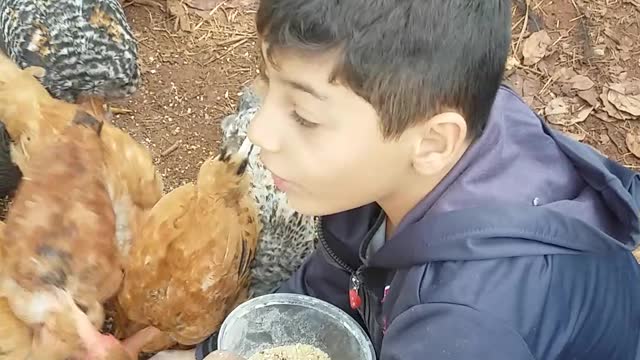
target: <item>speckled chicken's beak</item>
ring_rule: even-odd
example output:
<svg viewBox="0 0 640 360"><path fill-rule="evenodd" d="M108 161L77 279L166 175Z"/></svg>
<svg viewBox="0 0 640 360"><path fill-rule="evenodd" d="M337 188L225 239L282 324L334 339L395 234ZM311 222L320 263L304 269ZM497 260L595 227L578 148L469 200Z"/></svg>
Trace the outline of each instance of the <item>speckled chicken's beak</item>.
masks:
<svg viewBox="0 0 640 360"><path fill-rule="evenodd" d="M251 144L247 153L239 167L237 171L237 175L242 175L245 171L249 163L249 157L252 151L253 151L254 146L255 145Z"/></svg>

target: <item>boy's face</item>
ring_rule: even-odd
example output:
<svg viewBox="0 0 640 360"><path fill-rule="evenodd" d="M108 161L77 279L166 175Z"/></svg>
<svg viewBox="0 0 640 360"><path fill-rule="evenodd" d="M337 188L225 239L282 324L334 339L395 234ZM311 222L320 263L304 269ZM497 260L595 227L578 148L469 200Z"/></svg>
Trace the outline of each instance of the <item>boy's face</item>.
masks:
<svg viewBox="0 0 640 360"><path fill-rule="evenodd" d="M273 173L276 186L286 192L290 205L299 212L311 215L326 215L351 209L392 196L402 190L404 182L412 171L411 159L415 149L414 140L408 132L395 141L383 141L378 114L371 105L348 88L336 83L328 83L337 57L331 53L311 56L285 50L277 50L274 56L276 68L266 59L264 75L268 80L263 95L263 105L248 129L248 136L253 143L261 147L261 158L266 167Z"/></svg>

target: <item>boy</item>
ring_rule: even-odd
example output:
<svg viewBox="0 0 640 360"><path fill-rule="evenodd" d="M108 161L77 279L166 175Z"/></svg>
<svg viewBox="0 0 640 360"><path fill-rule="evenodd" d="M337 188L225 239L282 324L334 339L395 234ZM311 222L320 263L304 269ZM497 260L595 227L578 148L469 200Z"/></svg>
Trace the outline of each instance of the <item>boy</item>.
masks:
<svg viewBox="0 0 640 360"><path fill-rule="evenodd" d="M260 112L250 125L249 136L261 149L262 162L274 173L276 185L287 193L291 205L302 213L322 215L319 248L279 291L307 294L334 303L357 319L369 333L379 359L476 360L637 359L640 331L640 271L631 253L640 239L638 179L636 174L548 128L512 90L500 85L510 44L510 1L501 0L261 0L256 23L262 44L267 86ZM197 347L196 358L201 359L216 347L215 336Z"/></svg>

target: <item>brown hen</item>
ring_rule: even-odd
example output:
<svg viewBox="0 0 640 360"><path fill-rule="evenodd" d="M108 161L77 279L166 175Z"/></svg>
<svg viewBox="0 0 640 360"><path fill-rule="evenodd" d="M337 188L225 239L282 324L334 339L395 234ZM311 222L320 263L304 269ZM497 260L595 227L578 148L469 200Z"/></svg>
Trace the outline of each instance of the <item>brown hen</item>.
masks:
<svg viewBox="0 0 640 360"><path fill-rule="evenodd" d="M174 341L183 345L196 344L218 329L226 315L240 302L246 299L249 282L250 266L255 254L260 227L255 206L248 193L248 180L244 174L250 149L245 155L220 153L216 158L205 161L200 169L196 184L190 183L182 186L165 195L153 208L143 223L132 245L126 265L123 287L118 296L120 316L133 322L130 326L152 325L164 332L164 338L156 338L155 348L146 347L146 351L157 351L169 347Z"/></svg>
<svg viewBox="0 0 640 360"><path fill-rule="evenodd" d="M69 293L76 303L85 310L94 326L101 326L104 319L102 303L116 293L122 280L121 261L115 241L115 217L109 196L102 178L102 165L104 161L98 132L102 124L84 113L78 113L75 121L89 125L76 125L65 128L58 137L51 137L46 143L47 151L36 152L26 166L30 175L21 182L8 215L2 243L4 255L5 293L16 315L30 326L47 326L63 307L56 299L55 292L58 288ZM55 334L68 334L74 332L67 329L46 329Z"/></svg>
<svg viewBox="0 0 640 360"><path fill-rule="evenodd" d="M72 120L80 107L96 118L104 122L108 117L103 106L92 101L84 102L77 105L54 99L34 76L43 74L44 70L39 68L30 68L22 70L12 61L0 53L0 118L4 123L8 134L12 141L10 145L11 159L21 170L25 177L30 177L26 166L35 151L47 151L42 145L44 139L57 136ZM125 255L131 241L132 223L139 217L139 213L149 209L159 200L163 192L163 183L149 152L143 145L137 142L127 133L109 123L104 123L100 136L104 150L104 175L108 190L115 209L118 230L117 237L119 247ZM9 164L0 164L0 169L10 168ZM0 174L0 181L6 180Z"/></svg>
<svg viewBox="0 0 640 360"><path fill-rule="evenodd" d="M41 144L42 139L53 134L59 134L64 127L69 124L75 115L77 106L52 98L36 77L44 75L44 68L31 67L22 70L12 61L0 52L0 119L3 123L12 141L11 147L11 157L14 163L18 165L24 175L29 176L25 167L31 156Z"/></svg>

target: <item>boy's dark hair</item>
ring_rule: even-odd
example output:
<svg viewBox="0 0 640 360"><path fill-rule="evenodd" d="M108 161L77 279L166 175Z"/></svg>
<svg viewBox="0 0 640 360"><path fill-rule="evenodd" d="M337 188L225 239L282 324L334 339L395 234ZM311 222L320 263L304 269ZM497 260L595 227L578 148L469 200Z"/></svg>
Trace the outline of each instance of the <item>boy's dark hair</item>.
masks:
<svg viewBox="0 0 640 360"><path fill-rule="evenodd" d="M376 109L382 120L382 130L386 139L394 138L426 117L431 117L445 110L459 111L467 121L470 139L482 133L502 78L511 40L511 5L509 0L261 0L257 15L257 30L262 40L269 44L268 55L273 49L286 48L315 51L340 49L342 57L331 81L340 81L366 100Z"/></svg>

